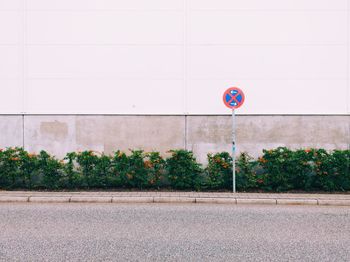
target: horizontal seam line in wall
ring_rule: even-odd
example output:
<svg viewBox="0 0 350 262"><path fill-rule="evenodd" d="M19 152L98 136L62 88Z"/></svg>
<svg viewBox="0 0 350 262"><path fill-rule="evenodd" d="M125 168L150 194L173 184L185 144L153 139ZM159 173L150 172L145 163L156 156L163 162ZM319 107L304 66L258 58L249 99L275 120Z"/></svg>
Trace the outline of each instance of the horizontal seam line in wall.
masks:
<svg viewBox="0 0 350 262"><path fill-rule="evenodd" d="M155 77L151 78L143 77L135 77L131 78L125 77L110 77L80 77L79 78L75 77L29 77L25 79L27 80L50 81L50 80L61 81L65 81L69 80L76 81L82 81L87 80L92 81L97 80L95 81L102 80L109 80L132 81L140 81L144 80L155 81L164 81L168 80L177 81L183 81L183 78L167 77ZM346 81L346 78L278 78L280 79L272 78L261 79L255 78L251 78L247 79L243 78L235 78L235 81L302 81L317 81L321 80L326 81ZM220 80L225 80L228 78L190 78L190 81L196 81L205 80L209 81ZM19 77L1 77L0 75L0 80L8 80L15 81L22 79Z"/></svg>
<svg viewBox="0 0 350 262"><path fill-rule="evenodd" d="M125 76L115 76L111 75L101 76L94 76L88 75L90 76L83 76L79 77L71 76L73 77L67 76L58 76L36 77L26 77L27 80L97 80L110 79L133 80L183 80L183 77L153 76L155 77L139 76L135 76L131 77ZM234 77L235 81L246 80L345 80L348 78L344 77L308 77L302 78L304 77L295 77L275 78L273 77L261 78L249 77L251 78ZM222 76L224 77L192 77L188 80L227 80L228 77ZM8 79L12 80L23 79L16 76L9 77L0 75L0 79ZM89 71L85 73L90 73Z"/></svg>
<svg viewBox="0 0 350 262"><path fill-rule="evenodd" d="M217 46L221 47L224 46L228 47L232 46L232 47L236 46L253 47L259 46L266 47L272 46L291 47L309 47L320 46L318 47L327 46L347 46L347 43L308 43L304 44L300 43L301 44L277 43L236 43L232 44L228 43L204 43L200 44L188 44L189 47L213 47ZM93 46L130 46L141 47L146 46L144 47L159 46L170 46L183 47L183 43L176 44L166 43L147 43L143 44L131 43L27 43L26 46L46 46L50 47L63 46L84 46L88 47ZM0 46L17 46L22 45L19 43L7 43L1 44L0 42Z"/></svg>
<svg viewBox="0 0 350 262"><path fill-rule="evenodd" d="M54 43L46 44L48 43L43 43L31 44L29 43L24 46L40 46L56 47L59 46L84 46L88 47L92 46L124 46L131 47L129 46L141 47L146 46L144 47L155 46L178 46L180 47L184 45L182 44L175 44L159 43L149 44L145 43L145 44L125 43L76 43ZM20 43L16 44L1 44L0 42L0 46L18 46L22 45Z"/></svg>
<svg viewBox="0 0 350 262"><path fill-rule="evenodd" d="M126 77L120 76L122 77L114 76L104 76L100 77L28 77L25 79L30 80L99 80L110 79L129 80L183 80L183 78L179 77ZM6 79L13 79L15 80L20 78L3 78ZM332 78L329 80L336 80L339 78ZM0 79L2 79L1 75ZM321 79L324 80L326 79Z"/></svg>
<svg viewBox="0 0 350 262"><path fill-rule="evenodd" d="M141 12L145 13L150 12L181 12L181 13L185 11L185 9L177 8L171 9L169 8L141 9L134 8L116 9L111 8L109 9L98 8L94 9L63 9L65 8L57 9L46 9L28 8L25 12L82 12L80 13L89 12ZM224 9L212 8L214 9L206 8L190 8L189 11L198 12L293 12L324 12L328 13L339 12L347 12L347 8L341 9L292 9L253 9L255 8L247 9L249 8L243 9L234 9L230 8ZM23 12L23 9L0 9L0 12Z"/></svg>
<svg viewBox="0 0 350 262"><path fill-rule="evenodd" d="M164 8L166 9L28 9L24 10L28 13L29 12L76 12L83 13L96 12L94 13L103 12L140 12L144 13L151 12L171 12L182 13L185 11L182 9L168 9ZM0 9L0 12L23 12L23 9Z"/></svg>
<svg viewBox="0 0 350 262"><path fill-rule="evenodd" d="M299 12L327 12L325 13L332 12L347 12L347 8L341 9L253 9L255 8L249 9L229 9L231 8L223 9L214 9L216 8L211 9L200 8L196 9L190 9L190 11L205 12L292 12L290 13Z"/></svg>
<svg viewBox="0 0 350 262"><path fill-rule="evenodd" d="M152 116L182 116L180 117L187 116L231 116L231 114L177 114L111 114L87 114L59 113L49 113L45 114L41 113L42 114L24 113L12 113L14 114L9 113L1 114L0 112L0 116L54 116ZM311 116L309 117L318 116L345 116L350 117L350 114L236 114L239 116L293 116Z"/></svg>

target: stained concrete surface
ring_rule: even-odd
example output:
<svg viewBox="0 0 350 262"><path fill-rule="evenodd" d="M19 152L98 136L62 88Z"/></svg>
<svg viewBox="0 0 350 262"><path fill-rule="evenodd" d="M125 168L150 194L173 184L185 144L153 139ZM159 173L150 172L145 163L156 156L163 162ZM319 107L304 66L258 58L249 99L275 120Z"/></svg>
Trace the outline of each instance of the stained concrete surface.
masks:
<svg viewBox="0 0 350 262"><path fill-rule="evenodd" d="M0 147L2 148L9 147L22 146L23 144L23 116L17 115L0 115Z"/></svg>
<svg viewBox="0 0 350 262"><path fill-rule="evenodd" d="M63 157L67 152L75 151L77 149L76 140L76 116L51 116L24 116L24 148L30 152L40 152L40 150L45 150L59 157Z"/></svg>
<svg viewBox="0 0 350 262"><path fill-rule="evenodd" d="M237 116L236 127L236 143L238 152L247 152L254 156L260 155L263 149L268 149L275 148L279 146L286 146L292 148L304 148L308 147L323 148L330 150L335 149L345 149L349 148L350 140L350 116ZM205 152L230 151L232 138L232 122L229 116L188 116L188 135L187 144L189 149L193 150L203 163L205 160Z"/></svg>
<svg viewBox="0 0 350 262"><path fill-rule="evenodd" d="M180 116L105 116L104 119L105 128L104 139L104 147L106 153L110 153L118 149L124 150L133 149L143 149L147 151L154 150L164 153L171 149L175 149L184 148L184 131L185 125L184 118Z"/></svg>
<svg viewBox="0 0 350 262"><path fill-rule="evenodd" d="M231 116L170 116L96 115L24 115L3 116L0 119L1 134L0 139L0 148L11 146L24 146L28 151L35 152L46 150L58 157L63 157L67 152L72 151L92 150L109 154L119 149L125 151L129 149L143 149L147 151L153 150L160 151L164 156L169 149L185 148L193 150L200 162L205 163L207 152L231 151L231 131L232 125ZM245 151L256 157L262 153L262 149L268 149L283 146L294 148L316 147L330 150L335 149L344 149L349 148L350 140L350 116L346 115L320 116L288 116L274 115L270 116L244 115L238 115L237 120L236 140L238 153Z"/></svg>

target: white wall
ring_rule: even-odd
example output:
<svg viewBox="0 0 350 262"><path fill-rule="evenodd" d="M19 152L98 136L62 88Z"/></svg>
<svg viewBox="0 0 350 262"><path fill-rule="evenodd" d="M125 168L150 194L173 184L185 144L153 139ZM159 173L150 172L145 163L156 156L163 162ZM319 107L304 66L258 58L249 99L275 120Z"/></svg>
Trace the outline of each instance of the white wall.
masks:
<svg viewBox="0 0 350 262"><path fill-rule="evenodd" d="M246 92L246 103L238 112L244 114L350 114L350 95L349 88L350 66L349 38L350 32L348 0L31 0L0 0L0 113L85 114L93 113L142 114L224 114L230 112L223 105L221 96L225 89L232 86L238 86Z"/></svg>

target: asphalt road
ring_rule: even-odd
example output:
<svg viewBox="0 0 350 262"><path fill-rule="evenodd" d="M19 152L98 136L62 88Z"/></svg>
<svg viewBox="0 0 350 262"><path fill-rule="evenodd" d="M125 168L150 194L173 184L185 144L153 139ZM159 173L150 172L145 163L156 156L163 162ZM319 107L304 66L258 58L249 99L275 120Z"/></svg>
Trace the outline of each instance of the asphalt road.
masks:
<svg viewBox="0 0 350 262"><path fill-rule="evenodd" d="M186 205L158 204L127 205L123 204L72 204L0 204L0 261L350 261L350 208L340 207L260 206L185 204Z"/></svg>

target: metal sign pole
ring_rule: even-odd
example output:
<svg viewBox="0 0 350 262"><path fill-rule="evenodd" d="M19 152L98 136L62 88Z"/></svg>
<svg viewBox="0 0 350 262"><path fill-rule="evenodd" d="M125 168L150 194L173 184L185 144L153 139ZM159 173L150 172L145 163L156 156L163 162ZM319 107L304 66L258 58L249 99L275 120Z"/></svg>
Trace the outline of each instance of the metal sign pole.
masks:
<svg viewBox="0 0 350 262"><path fill-rule="evenodd" d="M235 133L236 125L235 120L236 122L235 115L235 109L239 108L244 102L245 98L245 96L242 90L236 87L231 87L226 90L223 95L223 101L226 106L231 109L232 109L232 180L233 178L232 185L232 189L233 193L236 193L236 176L235 172L236 148Z"/></svg>
<svg viewBox="0 0 350 262"><path fill-rule="evenodd" d="M233 181L233 193L236 193L236 185L235 168L235 158L236 152L235 135L235 109L232 109L232 159Z"/></svg>

